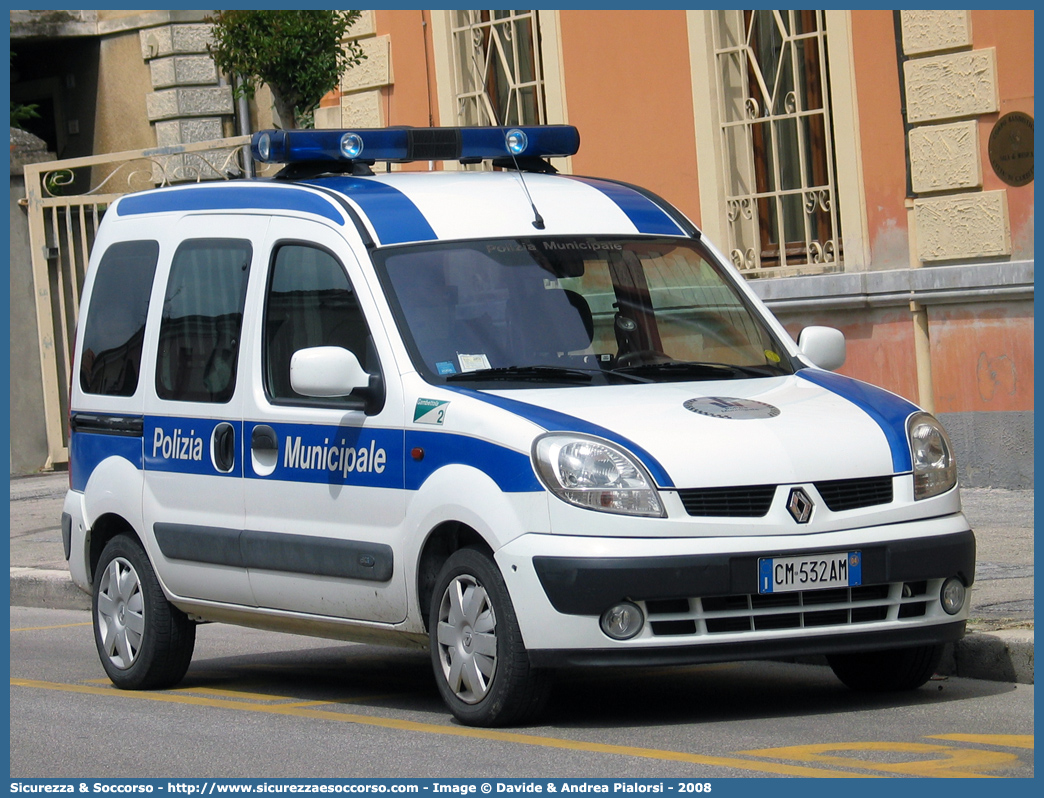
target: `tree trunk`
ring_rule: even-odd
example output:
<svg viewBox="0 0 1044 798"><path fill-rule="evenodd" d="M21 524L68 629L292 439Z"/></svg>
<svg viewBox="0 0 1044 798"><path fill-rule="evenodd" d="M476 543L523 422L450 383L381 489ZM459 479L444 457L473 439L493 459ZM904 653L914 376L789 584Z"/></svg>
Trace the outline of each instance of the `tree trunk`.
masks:
<svg viewBox="0 0 1044 798"><path fill-rule="evenodd" d="M271 88L274 109L278 117L278 123L282 129L295 129L297 125L295 111L296 104L292 99L287 97L279 90L272 85Z"/></svg>

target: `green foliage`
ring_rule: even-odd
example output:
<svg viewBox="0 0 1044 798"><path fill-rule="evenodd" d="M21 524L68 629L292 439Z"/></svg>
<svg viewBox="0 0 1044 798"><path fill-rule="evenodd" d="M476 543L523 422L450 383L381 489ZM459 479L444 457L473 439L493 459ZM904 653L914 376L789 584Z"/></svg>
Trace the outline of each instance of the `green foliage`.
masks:
<svg viewBox="0 0 1044 798"><path fill-rule="evenodd" d="M38 107L36 104L23 104L10 101L10 126L21 129L24 122L30 119L39 118ZM10 63L13 69L16 54L12 51L10 54Z"/></svg>
<svg viewBox="0 0 1044 798"><path fill-rule="evenodd" d="M22 128L24 122L33 118L40 118L37 110L38 106L35 104L23 104L12 102L10 104L10 127Z"/></svg>
<svg viewBox="0 0 1044 798"><path fill-rule="evenodd" d="M347 69L360 63L366 57L355 41L341 43L345 32L360 16L360 11L312 10L293 11L275 10L223 10L209 20L213 25L213 42L208 49L218 68L225 73L238 75L241 79L240 92L251 98L262 84L270 87L281 122L288 127L295 127L297 116L308 117L324 95L338 86L340 77Z"/></svg>

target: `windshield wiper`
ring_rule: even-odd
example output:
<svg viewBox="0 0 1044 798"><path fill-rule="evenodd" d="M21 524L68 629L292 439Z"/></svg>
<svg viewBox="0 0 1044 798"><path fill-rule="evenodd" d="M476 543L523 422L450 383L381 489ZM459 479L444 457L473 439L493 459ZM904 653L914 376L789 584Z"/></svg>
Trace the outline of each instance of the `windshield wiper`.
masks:
<svg viewBox="0 0 1044 798"><path fill-rule="evenodd" d="M697 379L731 379L743 376L758 377L780 376L788 372L781 367L768 364L761 366L743 366L723 363L711 362L671 361L667 362L641 364L613 369L611 373L648 376L661 376Z"/></svg>
<svg viewBox="0 0 1044 798"><path fill-rule="evenodd" d="M579 369L549 366L511 366L507 367L490 368L453 374L446 376L446 382L469 381L502 380L531 380L555 382L591 382L593 374L600 373L596 370L590 371Z"/></svg>

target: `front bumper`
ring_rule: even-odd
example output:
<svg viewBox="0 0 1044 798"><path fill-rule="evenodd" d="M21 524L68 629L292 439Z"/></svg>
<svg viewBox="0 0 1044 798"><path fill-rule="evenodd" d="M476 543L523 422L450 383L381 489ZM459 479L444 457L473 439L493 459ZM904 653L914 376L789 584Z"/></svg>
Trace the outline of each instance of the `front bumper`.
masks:
<svg viewBox="0 0 1044 798"><path fill-rule="evenodd" d="M795 636L777 639L653 648L555 649L529 651L531 665L540 668L626 666L656 667L675 665L687 665L825 654L846 653L939 644L959 640L965 635L966 620L943 624L868 632L857 632L809 637Z"/></svg>
<svg viewBox="0 0 1044 798"><path fill-rule="evenodd" d="M697 538L602 538L559 535L523 535L502 548L496 556L509 589L524 638L535 664L545 666L567 664L653 664L706 662L888 648L947 642L961 638L969 610L968 601L957 615L946 614L938 596L945 578L958 575L969 588L975 577L975 539L962 513L956 513L938 518L843 531L804 535ZM758 595L758 558L857 550L863 553L862 586ZM622 599L638 603L648 620L636 638L616 642L600 631L599 616Z"/></svg>
<svg viewBox="0 0 1044 798"><path fill-rule="evenodd" d="M760 558L781 556L784 552L768 548L762 551L739 555L722 553L682 555L659 557L570 557L536 556L532 562L545 592L557 612L576 615L598 615L611 605L622 600L638 601L758 594L758 562ZM975 538L970 530L940 536L897 540L862 547L862 583L868 585L907 582L961 576L968 588L974 582ZM818 547L802 548L802 553L813 554L833 549Z"/></svg>

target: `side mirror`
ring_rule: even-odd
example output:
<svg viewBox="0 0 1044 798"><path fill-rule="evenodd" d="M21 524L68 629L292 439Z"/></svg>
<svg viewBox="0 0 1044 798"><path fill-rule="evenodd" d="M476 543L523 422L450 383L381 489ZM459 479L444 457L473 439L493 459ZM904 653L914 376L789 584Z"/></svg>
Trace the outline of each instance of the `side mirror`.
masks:
<svg viewBox="0 0 1044 798"><path fill-rule="evenodd" d="M299 394L311 397L340 397L349 395L354 390L368 388L370 384L370 376L361 366L355 354L344 348L333 346L321 346L302 349L293 354L290 365L290 380L293 390Z"/></svg>
<svg viewBox="0 0 1044 798"><path fill-rule="evenodd" d="M798 339L800 353L814 365L827 370L833 371L839 368L844 364L846 357L846 345L843 333L835 328L820 326L812 326L802 329Z"/></svg>

